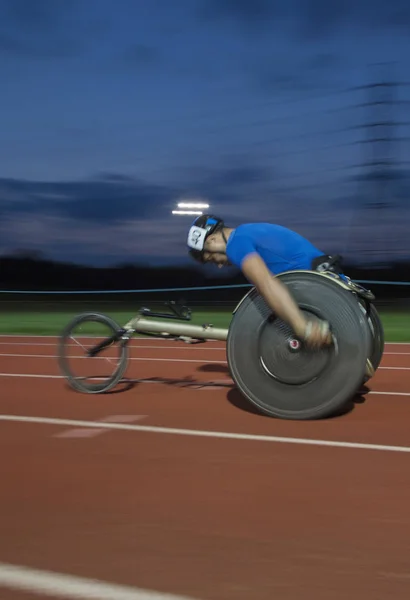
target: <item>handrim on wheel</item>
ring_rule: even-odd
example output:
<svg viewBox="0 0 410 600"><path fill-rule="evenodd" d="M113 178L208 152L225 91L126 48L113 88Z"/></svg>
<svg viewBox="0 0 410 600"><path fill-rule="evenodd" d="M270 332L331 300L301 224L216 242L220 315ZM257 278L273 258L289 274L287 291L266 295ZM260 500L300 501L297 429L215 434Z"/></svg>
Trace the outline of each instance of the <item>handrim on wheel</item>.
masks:
<svg viewBox="0 0 410 600"><path fill-rule="evenodd" d="M331 324L334 342L331 347L315 351L305 348L303 343L293 336L291 329L282 321L276 317L256 290L252 289L238 306L231 323L227 343L228 363L232 377L242 394L263 413L273 417L303 420L324 418L341 410L352 397L362 382L371 345L371 337L366 317L353 294L335 280L322 274L301 271L284 273L278 276L288 288L300 308L312 318L324 319Z"/></svg>
<svg viewBox="0 0 410 600"><path fill-rule="evenodd" d="M128 337L124 335L124 330L111 318L105 315L97 313L84 313L74 318L65 328L60 338L59 345L59 365L70 386L77 391L87 393L104 393L116 386L122 378L127 367L128 355ZM119 355L115 365L113 357L107 359L94 352L86 351L83 344L73 344L69 341L73 339L72 333L76 327L91 323L106 326L110 333L104 337L102 345L93 338L92 348L96 349L99 345L104 347L100 350L114 346ZM71 358L76 361L84 361L89 360L94 369L100 360L105 360L107 365L112 365L114 371L106 379L94 372L91 376L76 377L70 365ZM88 383L89 378L98 379L98 383ZM77 354L73 357L70 351L73 347Z"/></svg>

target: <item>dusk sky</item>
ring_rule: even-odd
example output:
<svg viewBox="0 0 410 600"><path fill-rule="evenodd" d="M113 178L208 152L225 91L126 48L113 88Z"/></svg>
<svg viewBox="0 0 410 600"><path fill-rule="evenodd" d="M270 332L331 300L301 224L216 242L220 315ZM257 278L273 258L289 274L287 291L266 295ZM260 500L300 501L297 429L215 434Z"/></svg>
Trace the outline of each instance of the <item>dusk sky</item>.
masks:
<svg viewBox="0 0 410 600"><path fill-rule="evenodd" d="M365 249L409 255L408 231L410 220L410 116L410 5L407 1L319 0L0 0L1 143L0 148L0 254L22 249L41 251L49 258L101 265L127 262L174 263L187 260L185 241L191 218L170 215L178 201L197 199L209 201L212 212L224 217L229 225L264 220L287 225L307 235L325 251L348 253L350 241L365 239ZM401 123L393 133L404 140L393 145L394 179L385 192L390 208L367 215L359 203L372 195L370 184L358 182L367 171L358 165L372 159L370 144L362 144L369 132L359 126L378 117ZM383 114L358 106L369 100L366 90L355 88L380 80L384 73L401 84L394 93L402 101ZM389 223L394 229L394 245L386 227ZM391 61L391 67L370 66Z"/></svg>

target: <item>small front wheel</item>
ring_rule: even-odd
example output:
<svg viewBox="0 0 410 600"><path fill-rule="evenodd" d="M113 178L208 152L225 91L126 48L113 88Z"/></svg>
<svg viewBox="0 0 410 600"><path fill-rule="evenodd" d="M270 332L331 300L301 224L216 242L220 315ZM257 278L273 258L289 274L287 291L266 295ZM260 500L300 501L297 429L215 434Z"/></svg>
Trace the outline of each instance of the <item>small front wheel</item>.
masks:
<svg viewBox="0 0 410 600"><path fill-rule="evenodd" d="M111 318L105 315L97 313L84 313L74 318L65 328L60 336L58 350L58 360L60 369L71 388L79 392L91 394L104 393L116 386L123 376L127 367L128 359L128 345L129 337L124 335L124 330Z"/></svg>

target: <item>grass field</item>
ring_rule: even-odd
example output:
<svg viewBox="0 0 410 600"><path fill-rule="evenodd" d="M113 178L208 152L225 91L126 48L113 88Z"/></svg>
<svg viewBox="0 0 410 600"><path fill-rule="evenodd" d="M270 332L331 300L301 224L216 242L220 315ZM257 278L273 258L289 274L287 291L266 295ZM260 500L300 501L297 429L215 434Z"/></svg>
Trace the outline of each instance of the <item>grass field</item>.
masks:
<svg viewBox="0 0 410 600"><path fill-rule="evenodd" d="M15 312L8 310L0 313L0 334L53 335L58 335L66 324L77 314L83 310L72 311L67 310L48 312L41 311L31 312ZM410 311L392 311L380 310L379 313L384 326L386 341L393 342L410 342ZM198 324L211 323L217 327L228 327L231 319L231 312L227 310L193 309L192 323ZM135 314L135 310L117 310L113 309L104 312L121 324L125 323Z"/></svg>

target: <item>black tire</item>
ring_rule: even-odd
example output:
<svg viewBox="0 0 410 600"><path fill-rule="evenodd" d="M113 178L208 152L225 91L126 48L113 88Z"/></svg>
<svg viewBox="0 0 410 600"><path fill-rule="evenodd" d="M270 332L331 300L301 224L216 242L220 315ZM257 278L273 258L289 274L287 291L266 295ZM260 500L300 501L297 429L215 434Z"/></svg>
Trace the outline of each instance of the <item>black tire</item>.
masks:
<svg viewBox="0 0 410 600"><path fill-rule="evenodd" d="M371 333L372 341L370 356L369 358L375 373L380 365L384 352L385 341L383 325L377 310L373 304L371 304L369 314L367 318L368 320L368 325ZM363 383L365 383L371 379L370 375L365 375ZM366 310L365 305L362 309Z"/></svg>
<svg viewBox="0 0 410 600"><path fill-rule="evenodd" d="M374 370L376 371L380 365L383 356L385 340L384 335L384 328L378 313L373 303L370 308L370 313L369 324L372 330L373 344L371 356L371 360Z"/></svg>
<svg viewBox="0 0 410 600"><path fill-rule="evenodd" d="M98 323L107 326L111 332L108 337L121 331L121 327L111 318L105 315L97 313L85 313L77 316L67 325L60 336L58 348L58 361L60 369L67 381L70 387L76 391L89 394L95 394L107 392L116 386L123 376L127 368L129 352L128 349L128 340L121 339L115 343L119 350L120 355L118 365L111 376L106 379L103 383L85 383L83 378L77 378L72 372L69 365L69 353L67 352L68 342L74 328L84 323ZM88 360L93 360L93 357Z"/></svg>
<svg viewBox="0 0 410 600"><path fill-rule="evenodd" d="M309 420L328 417L341 411L355 394L363 379L371 346L371 338L367 320L353 294L339 285L335 280L313 272L288 272L278 277L286 285L302 311L310 316L327 320L331 325L335 343L329 348L314 351L306 348L295 337L290 327L274 315L263 299L255 289L251 290L238 306L231 321L227 342L227 358L231 375L240 392L261 412L272 417L287 419ZM292 343L299 344L299 348L292 349Z"/></svg>

